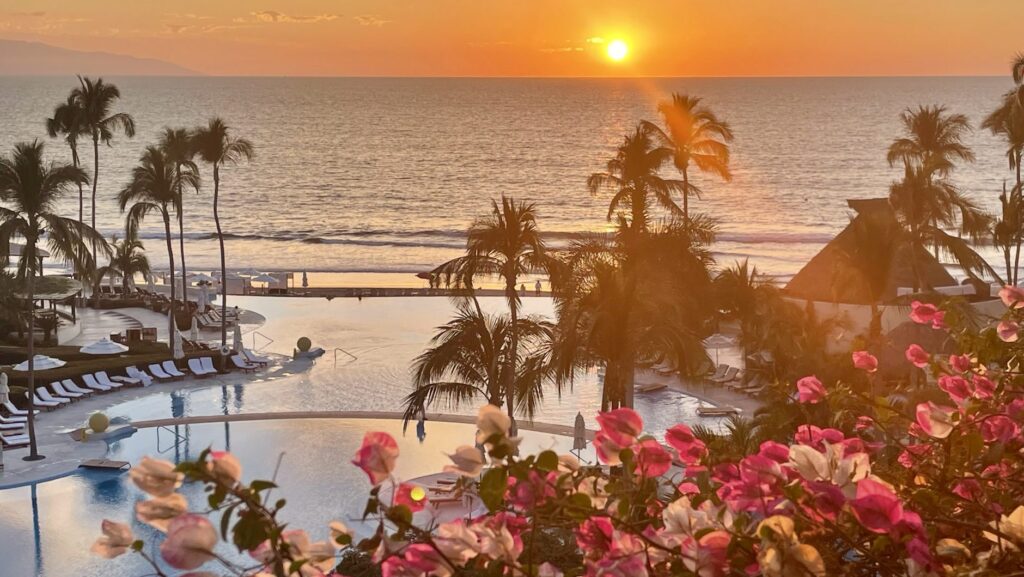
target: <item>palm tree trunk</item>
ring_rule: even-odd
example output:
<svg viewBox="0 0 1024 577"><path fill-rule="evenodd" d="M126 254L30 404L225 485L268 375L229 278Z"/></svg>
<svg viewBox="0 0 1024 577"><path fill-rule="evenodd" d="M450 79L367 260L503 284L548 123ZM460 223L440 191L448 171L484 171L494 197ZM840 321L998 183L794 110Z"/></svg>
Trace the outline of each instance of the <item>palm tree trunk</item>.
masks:
<svg viewBox="0 0 1024 577"><path fill-rule="evenodd" d="M505 379L505 392L507 407L507 412L512 422L512 426L510 430L510 435L515 436L517 428L515 422L515 406L516 368L518 356L518 309L516 287L516 278L513 274L506 277L506 296L509 302L511 326L511 332L510 353L508 361L509 365Z"/></svg>
<svg viewBox="0 0 1024 577"><path fill-rule="evenodd" d="M226 279L226 261L224 241L219 216L219 166L215 162L213 166L214 180L214 189L213 212L218 240L220 253L221 285L221 330L222 350L226 345L227 326L226 323L227 316L226 295L227 290Z"/></svg>
<svg viewBox="0 0 1024 577"><path fill-rule="evenodd" d="M683 203L684 221L684 225L687 229L689 224L688 205L688 197L689 193L688 178L688 169L685 165L682 171L683 181Z"/></svg>
<svg viewBox="0 0 1024 577"><path fill-rule="evenodd" d="M170 217L165 205L162 210L165 227L165 238L167 247L171 280L169 322L169 345L173 351L174 336L177 329L176 324L175 308L176 294L175 264L173 252L173 247L170 223Z"/></svg>
<svg viewBox="0 0 1024 577"><path fill-rule="evenodd" d="M84 191L82 183L79 181L77 184L79 195L79 223L84 223ZM76 169L80 167L80 160L76 145L72 144L70 146L72 154L73 165ZM77 270L77 264L75 267L75 278L81 279L81 271ZM80 246L75 249L80 252L81 250Z"/></svg>
<svg viewBox="0 0 1024 577"><path fill-rule="evenodd" d="M93 132L94 156L94 174L92 182L91 209L91 227L96 231L96 203L98 176L99 171L98 154L98 133L95 129ZM96 256L96 247L95 240L93 240L91 248L94 260Z"/></svg>
<svg viewBox="0 0 1024 577"><path fill-rule="evenodd" d="M188 303L187 284L187 274L185 253L183 221L184 217L184 204L182 194L182 189L180 177L180 164L176 168L176 177L178 181L178 194L180 206L178 215L179 235L179 249L181 264L181 269L183 281L183 302Z"/></svg>
<svg viewBox="0 0 1024 577"><path fill-rule="evenodd" d="M1021 197L1024 193L1021 189L1022 182L1021 167L1021 152L1017 152L1015 156L1016 172L1016 185L1015 189L1011 194L1016 196L1016 201L1015 206L1017 211L1018 229L1015 233L1016 240L1013 275L1010 283L1015 286L1019 283L1019 269L1021 246L1024 241L1024 230L1020 230L1023 225L1019 212L1021 204Z"/></svg>
<svg viewBox="0 0 1024 577"><path fill-rule="evenodd" d="M35 273L28 268L27 281L27 293L29 305L29 319L27 352L28 358L28 411L27 426L30 443L30 453L26 460L37 460L43 458L38 454L34 420L35 411L34 406L35 390L34 367L34 331L35 327L34 310L34 301ZM26 256L34 267L36 237L26 239Z"/></svg>

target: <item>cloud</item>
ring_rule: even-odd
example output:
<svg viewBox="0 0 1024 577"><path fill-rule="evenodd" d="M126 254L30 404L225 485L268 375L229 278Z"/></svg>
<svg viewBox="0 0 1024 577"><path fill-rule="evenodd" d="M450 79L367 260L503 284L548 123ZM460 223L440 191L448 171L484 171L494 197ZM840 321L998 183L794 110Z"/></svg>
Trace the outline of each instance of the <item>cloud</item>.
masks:
<svg viewBox="0 0 1024 577"><path fill-rule="evenodd" d="M362 15L357 15L352 18L362 26L371 26L380 27L391 22L376 15L370 14L366 14Z"/></svg>
<svg viewBox="0 0 1024 577"><path fill-rule="evenodd" d="M590 37L585 40L586 43L593 44L603 44L607 41L603 38L599 37Z"/></svg>
<svg viewBox="0 0 1024 577"><path fill-rule="evenodd" d="M179 34L187 30L190 26L178 24L165 24L166 29L173 34Z"/></svg>
<svg viewBox="0 0 1024 577"><path fill-rule="evenodd" d="M270 10L265 11L260 11L249 13L257 22L274 23L312 23L332 21L337 20L340 16L336 14L300 15L291 15L276 11Z"/></svg>

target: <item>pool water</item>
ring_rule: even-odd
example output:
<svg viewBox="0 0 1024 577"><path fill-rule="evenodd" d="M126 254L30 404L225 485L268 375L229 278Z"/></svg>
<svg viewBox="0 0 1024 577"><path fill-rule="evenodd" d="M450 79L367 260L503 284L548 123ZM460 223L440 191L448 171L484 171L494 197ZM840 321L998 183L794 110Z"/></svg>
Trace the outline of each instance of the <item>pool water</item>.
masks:
<svg viewBox="0 0 1024 577"><path fill-rule="evenodd" d="M112 445L109 458L137 462L146 454L175 462L196 457L204 448L232 451L243 463L245 480L272 478L279 456L282 463L276 479L281 488L275 495L289 500L281 516L284 521L308 530L315 540L327 538L327 523L337 519L357 527L370 485L364 473L349 462L367 430L389 431L398 441L401 454L395 476L403 480L437 472L449 462L445 454L461 444L473 444L473 425L427 422L424 442L418 441L413 428L403 437L399 420L289 420L207 424L143 430ZM136 577L148 573L146 564L132 554L106 561L89 554L103 518L130 523L137 536L154 548L159 541L160 533L134 520L133 505L146 497L132 484L127 473L88 471L45 483L0 491L0 576L5 577ZM564 453L571 449L572 439L539 433L523 432L523 451L531 453L550 448ZM206 506L202 487L192 484L181 489L195 511ZM231 546L221 544L223 555L238 555ZM585 460L594 457L584 452Z"/></svg>

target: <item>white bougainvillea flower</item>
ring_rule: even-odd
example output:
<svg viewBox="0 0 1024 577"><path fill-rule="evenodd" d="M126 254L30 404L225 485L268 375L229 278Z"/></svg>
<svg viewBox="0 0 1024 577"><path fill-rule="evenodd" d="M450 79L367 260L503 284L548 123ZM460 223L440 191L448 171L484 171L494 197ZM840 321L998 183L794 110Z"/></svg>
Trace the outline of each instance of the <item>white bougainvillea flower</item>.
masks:
<svg viewBox="0 0 1024 577"><path fill-rule="evenodd" d="M230 453L222 451L210 451L207 463L207 470L220 482L229 486L233 486L241 480L242 472L242 467L237 458Z"/></svg>
<svg viewBox="0 0 1024 577"><path fill-rule="evenodd" d="M464 565L481 553L478 536L465 525L462 520L441 524L437 529L436 545L446 558L460 565Z"/></svg>
<svg viewBox="0 0 1024 577"><path fill-rule="evenodd" d="M455 453L448 455L454 465L446 465L443 470L469 477L475 477L479 475L485 463L483 455L476 447L463 445L457 448Z"/></svg>
<svg viewBox="0 0 1024 577"><path fill-rule="evenodd" d="M102 534L91 547L91 551L98 556L108 559L112 559L128 552L135 538L130 527L126 524L104 519L101 524L101 528Z"/></svg>
<svg viewBox="0 0 1024 577"><path fill-rule="evenodd" d="M184 478L182 473L175 471L175 465L165 460L153 459L147 456L130 470L130 477L137 487L143 491L155 497L165 497L173 493L181 484Z"/></svg>
<svg viewBox="0 0 1024 577"><path fill-rule="evenodd" d="M917 404L916 413L916 422L926 434L934 438L943 439L948 437L954 428L954 424L952 420L952 415L956 411L954 408L937 405L930 401Z"/></svg>
<svg viewBox="0 0 1024 577"><path fill-rule="evenodd" d="M1024 505L1018 507L1008 515L1001 515L999 521L990 522L990 526L1001 533L1005 538L987 531L983 533L986 538L1002 546L1015 549L1020 545L1024 545ZM1007 543L1006 538L1011 539L1012 543Z"/></svg>
<svg viewBox="0 0 1024 577"><path fill-rule="evenodd" d="M216 530L205 516L194 514L187 514L179 516L172 520L168 528L166 537L160 547L161 557L171 566L178 569L191 570L199 567L214 558L213 549L217 543L218 539Z"/></svg>
<svg viewBox="0 0 1024 577"><path fill-rule="evenodd" d="M478 431L475 441L479 444L483 444L492 436L496 434L500 434L507 437L511 426L511 418L495 405L487 404L480 408L477 417L476 423Z"/></svg>
<svg viewBox="0 0 1024 577"><path fill-rule="evenodd" d="M172 520L188 511L188 504L186 498L178 493L173 493L164 497L157 497L136 503L135 508L136 516L139 521L150 525L163 532L167 532L168 526Z"/></svg>

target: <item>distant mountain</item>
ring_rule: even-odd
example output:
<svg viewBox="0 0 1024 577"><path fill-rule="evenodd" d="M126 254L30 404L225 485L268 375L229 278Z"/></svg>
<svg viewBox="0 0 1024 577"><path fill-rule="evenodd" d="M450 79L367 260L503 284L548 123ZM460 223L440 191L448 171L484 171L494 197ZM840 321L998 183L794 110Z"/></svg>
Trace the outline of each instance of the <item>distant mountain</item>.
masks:
<svg viewBox="0 0 1024 577"><path fill-rule="evenodd" d="M197 72L165 61L101 52L88 52L61 48L40 43L0 39L0 75L62 75L81 74L85 75L166 76L201 75Z"/></svg>

